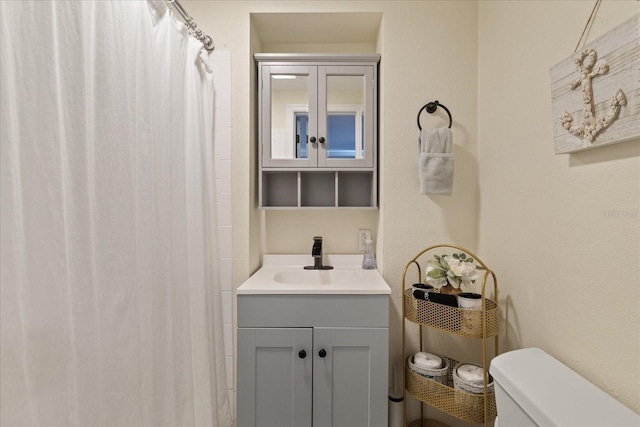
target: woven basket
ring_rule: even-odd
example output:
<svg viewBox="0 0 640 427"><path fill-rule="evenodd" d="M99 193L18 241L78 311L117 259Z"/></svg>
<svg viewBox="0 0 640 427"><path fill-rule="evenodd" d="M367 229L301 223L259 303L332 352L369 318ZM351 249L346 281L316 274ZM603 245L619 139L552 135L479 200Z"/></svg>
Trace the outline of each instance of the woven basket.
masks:
<svg viewBox="0 0 640 427"><path fill-rule="evenodd" d="M432 353L433 354L441 358L444 366L442 368L434 369L422 368L414 364L413 361L414 357L412 356L409 357L407 362L408 362L409 369L427 378L437 382L441 384L447 385L447 375L449 367L449 359L445 357Z"/></svg>
<svg viewBox="0 0 640 427"><path fill-rule="evenodd" d="M466 382L460 378L457 374L458 367L464 363L457 363L454 368L452 374L454 384L454 388L457 392L455 396L455 401L457 405L470 411L475 411L479 413L483 413L484 406L482 397L484 394L484 384L482 383L478 384ZM488 375L487 393L490 395L494 395L493 379Z"/></svg>
<svg viewBox="0 0 640 427"><path fill-rule="evenodd" d="M464 364L466 365L470 363L459 363L455 365L452 374L455 389L471 394L484 394L484 384L482 383L478 384L465 381L460 378L457 373L458 367ZM493 393L494 386L492 377L488 374L488 379L487 390L489 393ZM482 367L478 365L470 364L479 367L482 369Z"/></svg>

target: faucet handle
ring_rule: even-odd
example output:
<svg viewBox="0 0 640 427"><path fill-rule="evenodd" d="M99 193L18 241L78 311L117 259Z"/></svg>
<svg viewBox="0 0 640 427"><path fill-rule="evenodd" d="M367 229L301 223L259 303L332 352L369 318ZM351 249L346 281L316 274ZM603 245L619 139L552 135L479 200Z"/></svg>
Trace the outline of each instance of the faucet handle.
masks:
<svg viewBox="0 0 640 427"><path fill-rule="evenodd" d="M314 238L314 242L312 248L312 255L316 258L321 257L322 255L322 237L320 236L315 236Z"/></svg>
<svg viewBox="0 0 640 427"><path fill-rule="evenodd" d="M314 242L312 248L311 254L314 259L314 266L304 266L304 269L311 270L311 269L316 270L326 270L333 269L333 266L324 266L322 263L322 236L314 236L313 238Z"/></svg>

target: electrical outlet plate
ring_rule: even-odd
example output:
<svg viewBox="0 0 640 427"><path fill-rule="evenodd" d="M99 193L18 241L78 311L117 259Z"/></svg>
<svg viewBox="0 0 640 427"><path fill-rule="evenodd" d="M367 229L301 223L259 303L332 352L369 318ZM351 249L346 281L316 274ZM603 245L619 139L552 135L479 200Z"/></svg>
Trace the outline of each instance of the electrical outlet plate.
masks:
<svg viewBox="0 0 640 427"><path fill-rule="evenodd" d="M370 229L359 229L358 232L358 246L360 251L364 251L365 247L365 242L368 240L372 240L372 236L371 231Z"/></svg>

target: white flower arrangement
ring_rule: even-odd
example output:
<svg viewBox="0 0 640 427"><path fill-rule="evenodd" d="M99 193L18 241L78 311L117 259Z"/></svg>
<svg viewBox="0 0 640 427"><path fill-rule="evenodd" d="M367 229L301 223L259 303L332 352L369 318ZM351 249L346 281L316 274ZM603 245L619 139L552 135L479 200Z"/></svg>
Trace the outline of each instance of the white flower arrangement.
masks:
<svg viewBox="0 0 640 427"><path fill-rule="evenodd" d="M475 264L475 260L463 253L454 253L451 255L443 255L441 256L435 255L433 260L427 261L426 274L426 283L438 288L449 284L458 289L461 285L470 286L478 278L478 274L477 270L483 270L484 268Z"/></svg>

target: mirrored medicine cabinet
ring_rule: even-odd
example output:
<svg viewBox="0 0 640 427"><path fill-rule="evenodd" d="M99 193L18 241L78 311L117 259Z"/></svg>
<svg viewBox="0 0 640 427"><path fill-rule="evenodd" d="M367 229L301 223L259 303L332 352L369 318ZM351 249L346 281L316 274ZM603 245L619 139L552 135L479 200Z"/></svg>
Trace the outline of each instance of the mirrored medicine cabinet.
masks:
<svg viewBox="0 0 640 427"><path fill-rule="evenodd" d="M255 59L258 67L259 127L258 138L260 163L259 180L259 207L265 209L356 208L377 208L377 79L380 54L256 54Z"/></svg>

